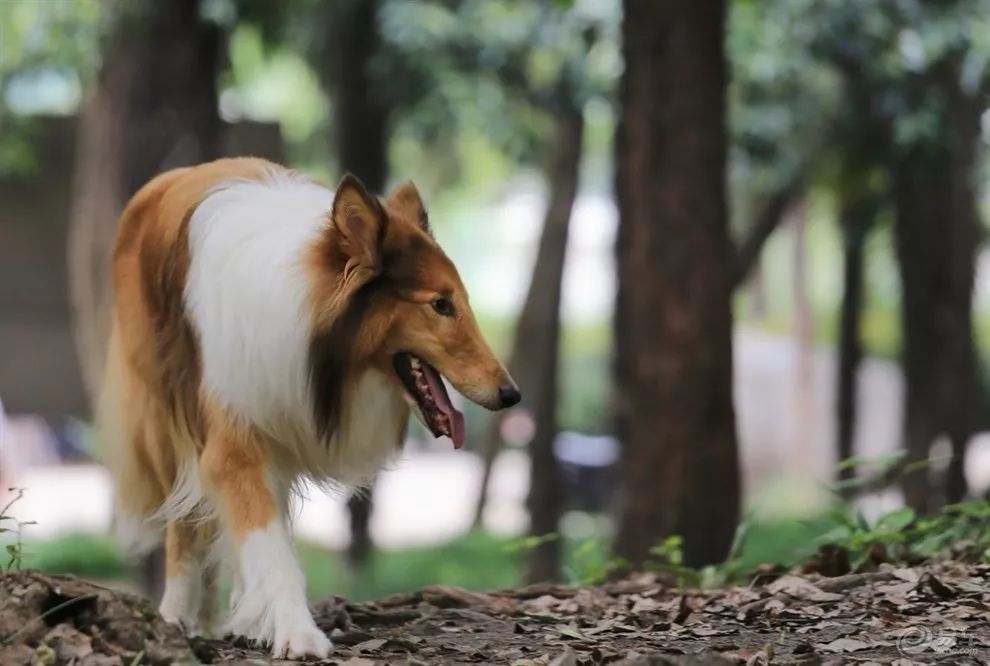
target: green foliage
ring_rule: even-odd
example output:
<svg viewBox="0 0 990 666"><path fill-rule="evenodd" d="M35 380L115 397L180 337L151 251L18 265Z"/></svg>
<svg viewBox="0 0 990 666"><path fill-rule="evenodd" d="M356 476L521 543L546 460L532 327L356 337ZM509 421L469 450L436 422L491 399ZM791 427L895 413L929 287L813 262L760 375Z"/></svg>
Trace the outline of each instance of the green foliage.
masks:
<svg viewBox="0 0 990 666"><path fill-rule="evenodd" d="M675 567L679 567L683 565L683 540L681 536L677 535L672 535L667 537L659 544L650 549L650 554L658 559L659 563Z"/></svg>
<svg viewBox="0 0 990 666"><path fill-rule="evenodd" d="M506 546L513 541L481 532L473 532L465 536L435 547L413 548L395 551L383 550L376 551L366 569L354 572L350 571L341 556L308 544L299 544L300 559L306 572L310 596L318 599L335 593L356 600L367 600L436 584L450 584L474 590L505 588L519 584L519 553L506 552Z"/></svg>
<svg viewBox="0 0 990 666"><path fill-rule="evenodd" d="M52 573L70 572L83 577L100 580L107 580L125 578L132 573L131 568L121 560L113 543L109 538L95 535L80 534L61 537L54 540L26 544L24 548L23 563L25 567Z"/></svg>
<svg viewBox="0 0 990 666"><path fill-rule="evenodd" d="M335 594L358 600L365 600L407 591L434 584L449 584L477 590L513 587L518 584L518 553L507 552L507 547L513 540L476 532L435 547L413 548L394 551L382 550L376 552L367 568L361 571L351 571L341 553L333 552L307 542L297 543L300 561L306 573L310 597L318 600ZM126 580L134 574L132 568L119 557L112 541L108 537L89 535L72 535L45 542L29 542L23 546L23 566L51 573L69 573L96 580Z"/></svg>
<svg viewBox="0 0 990 666"><path fill-rule="evenodd" d="M818 544L840 546L848 551L853 570L861 570L879 561L910 565L932 559L951 557L974 561L990 561L990 535L985 528L990 514L990 504L984 501L974 501L944 507L937 515L919 519L910 508L905 507L883 515L873 523L868 522L860 512L836 510L832 515L836 525L817 539Z"/></svg>
<svg viewBox="0 0 990 666"><path fill-rule="evenodd" d="M9 488L8 491L14 494L13 498L4 506L0 510L0 537L4 534L14 534L14 542L6 545L5 550L9 559L5 566L5 570L21 569L24 553L22 537L23 527L36 524L34 521L19 521L10 515L11 508L22 499L25 492L24 488Z"/></svg>
<svg viewBox="0 0 990 666"><path fill-rule="evenodd" d="M815 542L818 537L832 528L833 524L827 516L817 516L812 518L800 519L787 519L771 522L752 520L746 522L745 538L740 546L737 557L730 557L725 568L731 572L730 579L741 579L762 565L770 564L787 568L800 564L813 554L817 547Z"/></svg>
<svg viewBox="0 0 990 666"><path fill-rule="evenodd" d="M899 566L915 566L927 561L948 558L979 562L990 562L990 533L985 529L990 516L990 502L975 501L948 506L934 516L920 519L911 508L903 507L887 513L870 522L862 512L845 505L837 506L824 515L808 520L789 520L776 523L742 523L732 553L723 564L697 569L683 566L681 556L681 538L675 535L668 537L650 551L653 558L648 564L648 568L674 577L682 587L721 587L728 584L747 584L760 572L782 571L800 565L809 564L820 550L843 553L852 572L871 570L883 562ZM747 533L744 540L739 536L743 530Z"/></svg>
<svg viewBox="0 0 990 666"><path fill-rule="evenodd" d="M689 587L702 587L704 580L711 575L711 568L699 570L683 565L683 538L679 535L671 535L666 537L649 551L652 558L647 565L649 569L674 576L682 588Z"/></svg>
<svg viewBox="0 0 990 666"><path fill-rule="evenodd" d="M772 2L732 3L727 45L732 72L729 94L731 145L731 179L734 185L752 195L773 190L806 168L806 164L822 145L824 129L830 124L837 107L837 81L834 73L816 61L808 47L809 35L807 20L799 1L777 0Z"/></svg>
<svg viewBox="0 0 990 666"><path fill-rule="evenodd" d="M904 530L915 518L914 510L905 507L880 517L875 523L870 524L861 512L842 508L832 511L830 516L835 523L834 527L817 538L816 543L820 545L838 546L848 551L851 567L854 571L862 569L879 557L885 557L899 550L904 544L906 537ZM883 554L879 549L884 549Z"/></svg>
<svg viewBox="0 0 990 666"><path fill-rule="evenodd" d="M513 554L520 553L527 553L536 549L543 545L560 539L560 534L555 532L542 535L529 535L517 538L504 545L502 549L504 552Z"/></svg>
<svg viewBox="0 0 990 666"><path fill-rule="evenodd" d="M102 35L104 7L98 0L74 0L70 2L37 2L29 0L7 0L0 12L0 175L28 175L37 168L35 145L36 129L30 118L22 114L40 111L63 112L71 111L81 96L81 90L93 80L99 56L99 48ZM38 93L42 90L49 91L47 97Z"/></svg>
<svg viewBox="0 0 990 666"><path fill-rule="evenodd" d="M427 184L427 189L437 189L438 184L451 185L451 178L459 180L464 176L463 162L471 159L464 149L477 138L514 164L532 164L544 155L554 110L564 97L581 107L589 99L609 96L619 71L616 6L611 3L563 5L555 2L520 2L516 0L472 0L456 3L420 2L393 0L383 3L380 17L385 43L379 65L388 72L393 106L400 111L394 130L398 141L413 139L425 146L430 158L423 165L444 169L431 175L440 180Z"/></svg>
<svg viewBox="0 0 990 666"><path fill-rule="evenodd" d="M575 543L565 542L564 571L565 581L571 584L584 586L601 584L613 575L623 571L628 570L629 564L626 559L612 555L609 543L601 538L588 538Z"/></svg>
<svg viewBox="0 0 990 666"><path fill-rule="evenodd" d="M757 571L779 571L806 563L823 545L845 550L853 571L872 568L880 561L906 566L944 557L990 562L990 533L984 528L990 519L990 503L970 502L947 507L935 517L919 518L908 507L892 511L871 522L862 513L841 505L816 518L764 522L750 518L741 522L729 558L720 565L696 569L683 565L683 541L677 534L667 537L651 550L650 569L673 577L683 587L712 587L749 583ZM311 599L322 599L334 594L365 601L434 584L450 584L474 590L509 588L521 584L520 569L525 553L550 539L561 538L556 534L540 537L502 538L477 531L439 546L376 552L366 569L351 572L341 555L307 543L298 544L299 556L307 577ZM30 543L20 549L21 565L53 573L72 573L97 580L126 579L133 571L118 558L109 538L77 535L49 542ZM565 581L577 585L596 585L628 569L628 563L612 554L608 542L599 537L563 542Z"/></svg>

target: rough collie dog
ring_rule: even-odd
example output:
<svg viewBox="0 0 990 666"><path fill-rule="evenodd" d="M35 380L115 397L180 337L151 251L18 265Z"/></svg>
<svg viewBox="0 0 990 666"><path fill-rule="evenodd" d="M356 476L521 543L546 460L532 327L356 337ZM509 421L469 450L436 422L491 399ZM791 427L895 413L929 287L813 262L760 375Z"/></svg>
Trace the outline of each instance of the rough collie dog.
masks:
<svg viewBox="0 0 990 666"><path fill-rule="evenodd" d="M464 416L451 405L442 377L471 400L493 410L511 406L521 398L518 389L481 336L457 270L433 238L425 209L413 184L402 185L388 199L371 195L353 176L345 176L334 192L297 173L259 159L231 159L170 171L152 180L131 200L122 216L113 258L115 310L100 416L117 485L117 529L132 545L165 533L166 585L160 608L162 616L192 632L207 630L213 616L216 562L211 556L218 539L236 558L228 631L271 645L274 656L327 656L333 646L307 610L304 578L291 544L286 514L291 493L304 478L323 484L357 485L365 481L400 448L411 408L435 436L447 435L459 449L465 438Z"/></svg>

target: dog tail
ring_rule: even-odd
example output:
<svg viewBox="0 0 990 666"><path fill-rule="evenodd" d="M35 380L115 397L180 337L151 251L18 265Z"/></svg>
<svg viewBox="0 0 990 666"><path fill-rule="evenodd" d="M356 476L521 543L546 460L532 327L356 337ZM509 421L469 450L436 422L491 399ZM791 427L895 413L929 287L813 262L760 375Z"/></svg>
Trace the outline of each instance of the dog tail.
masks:
<svg viewBox="0 0 990 666"><path fill-rule="evenodd" d="M105 462L112 475L114 483L114 508L113 531L119 546L126 554L137 555L148 552L161 542L163 525L153 517L164 499L147 454L147 428L151 419L148 413L149 397L144 385L127 363L122 345L118 324L115 320L110 338L106 364L97 410L97 424Z"/></svg>

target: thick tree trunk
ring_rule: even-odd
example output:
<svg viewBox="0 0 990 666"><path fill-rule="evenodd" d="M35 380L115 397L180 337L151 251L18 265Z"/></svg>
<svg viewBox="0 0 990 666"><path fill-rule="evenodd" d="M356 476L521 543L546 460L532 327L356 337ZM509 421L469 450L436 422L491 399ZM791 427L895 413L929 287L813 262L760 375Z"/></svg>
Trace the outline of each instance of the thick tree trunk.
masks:
<svg viewBox="0 0 990 666"><path fill-rule="evenodd" d="M727 555L739 515L739 477L733 400L730 297L733 281L733 257L728 236L725 185L726 147L725 120L724 3L681 0L626 0L623 26L625 69L621 87L622 111L617 139L617 193L620 215L617 251L619 285L615 325L618 428L623 445L624 500L615 550L636 566L648 558L649 549L667 535L683 535L685 562L695 566L720 561Z"/></svg>
<svg viewBox="0 0 990 666"><path fill-rule="evenodd" d="M380 48L381 38L377 24L378 0L343 0L330 6L330 37L327 41L322 71L325 83L331 92L333 101L335 132L334 138L341 172L352 172L373 192L383 192L387 175L388 109L381 97L382 84L372 74L373 60ZM361 491L353 493L347 503L351 528L351 539L347 553L348 561L355 566L363 565L371 555L373 548L370 532L374 487L373 483Z"/></svg>
<svg viewBox="0 0 990 666"><path fill-rule="evenodd" d="M974 404L979 404L979 387L976 373L972 317L972 298L976 248L979 231L974 180L982 103L961 93L957 68L945 67L929 79L941 94L944 109L939 119L940 143L914 146L894 164L893 179L896 214L896 244L903 294L902 316L903 340L902 361L906 384L904 435L909 463L927 459L934 438L947 435L954 449L946 488L933 487L926 472L907 474L902 482L907 504L921 511L933 511L942 500L957 501L967 493L962 461L973 427L971 416Z"/></svg>

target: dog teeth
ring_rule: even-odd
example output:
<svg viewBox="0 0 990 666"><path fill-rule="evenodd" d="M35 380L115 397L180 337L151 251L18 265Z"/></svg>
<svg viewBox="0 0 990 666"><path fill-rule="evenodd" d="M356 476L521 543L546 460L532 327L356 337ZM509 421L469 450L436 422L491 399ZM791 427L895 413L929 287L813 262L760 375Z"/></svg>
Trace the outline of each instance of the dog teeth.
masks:
<svg viewBox="0 0 990 666"><path fill-rule="evenodd" d="M410 355L409 364L413 382L422 399L422 411L428 422L434 424L438 433L447 436L451 436L451 426L449 418L437 408L436 401L424 371L423 363L419 358Z"/></svg>

